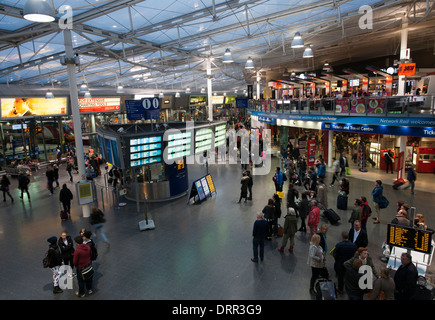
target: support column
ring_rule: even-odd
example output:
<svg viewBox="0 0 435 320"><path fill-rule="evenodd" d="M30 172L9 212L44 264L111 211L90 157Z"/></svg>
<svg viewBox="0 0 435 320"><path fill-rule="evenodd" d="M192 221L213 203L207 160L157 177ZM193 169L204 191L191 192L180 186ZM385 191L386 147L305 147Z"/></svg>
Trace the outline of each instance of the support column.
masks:
<svg viewBox="0 0 435 320"><path fill-rule="evenodd" d="M332 167L333 143L333 133L335 133L331 130L329 130L328 133L328 158L327 163L328 161L328 167Z"/></svg>
<svg viewBox="0 0 435 320"><path fill-rule="evenodd" d="M70 94L72 115L76 150L77 161L80 181L86 181L84 154L83 140L82 136L80 115L79 111L78 96L76 72L76 66L74 62L75 54L74 56L71 33L71 30L67 28L68 29L64 29L64 41L67 65L68 77ZM86 218L90 216L90 209L88 205L82 205L83 217Z"/></svg>
<svg viewBox="0 0 435 320"><path fill-rule="evenodd" d="M212 95L212 84L211 65L211 58L210 58L206 60L207 78L207 90L208 110L208 119L209 121L213 121L213 114Z"/></svg>
<svg viewBox="0 0 435 320"><path fill-rule="evenodd" d="M401 37L400 60L404 60L409 59L408 55L407 54L407 48L408 28L408 24L406 19L408 18L404 17L403 20L402 24ZM405 76L399 76L398 81L398 90L397 95L405 95Z"/></svg>

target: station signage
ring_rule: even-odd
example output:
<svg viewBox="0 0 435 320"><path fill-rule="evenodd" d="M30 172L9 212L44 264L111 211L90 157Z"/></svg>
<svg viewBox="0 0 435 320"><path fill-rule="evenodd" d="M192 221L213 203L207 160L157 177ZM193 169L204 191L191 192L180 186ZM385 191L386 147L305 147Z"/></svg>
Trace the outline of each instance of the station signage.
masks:
<svg viewBox="0 0 435 320"><path fill-rule="evenodd" d="M400 64L398 68L398 75L401 76L406 76L415 75L416 67L416 63L403 63L405 64Z"/></svg>
<svg viewBox="0 0 435 320"><path fill-rule="evenodd" d="M116 112L120 111L121 99L120 97L98 97L94 98L78 98L79 109L80 113L84 114L87 113L111 112Z"/></svg>

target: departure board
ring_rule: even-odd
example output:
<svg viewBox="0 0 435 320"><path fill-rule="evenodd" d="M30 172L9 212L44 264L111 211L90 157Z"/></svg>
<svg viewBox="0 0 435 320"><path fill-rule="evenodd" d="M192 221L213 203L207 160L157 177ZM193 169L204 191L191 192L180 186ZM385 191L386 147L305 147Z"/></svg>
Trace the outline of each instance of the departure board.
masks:
<svg viewBox="0 0 435 320"><path fill-rule="evenodd" d="M208 128L203 128L205 129L200 129L195 132L195 154L201 153L201 152L209 150L213 148L213 130Z"/></svg>
<svg viewBox="0 0 435 320"><path fill-rule="evenodd" d="M226 124L220 124L215 127L215 147L218 147L225 144L226 142Z"/></svg>
<svg viewBox="0 0 435 320"><path fill-rule="evenodd" d="M130 167L134 167L163 161L162 160L162 136L151 136L147 137L134 139L130 139Z"/></svg>
<svg viewBox="0 0 435 320"><path fill-rule="evenodd" d="M192 131L186 131L186 132L171 134L168 135L167 152L168 152L167 157L168 160L173 160L183 158L183 157L192 155Z"/></svg>
<svg viewBox="0 0 435 320"><path fill-rule="evenodd" d="M429 254L431 253L432 232L427 231L395 224L388 224L387 237L387 242L389 245L401 247L424 253Z"/></svg>

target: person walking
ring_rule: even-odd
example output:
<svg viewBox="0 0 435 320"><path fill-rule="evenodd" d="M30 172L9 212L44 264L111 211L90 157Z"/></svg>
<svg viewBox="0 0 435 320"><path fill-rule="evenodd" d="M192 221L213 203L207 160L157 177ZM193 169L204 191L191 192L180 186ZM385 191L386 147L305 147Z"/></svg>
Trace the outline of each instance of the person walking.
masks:
<svg viewBox="0 0 435 320"><path fill-rule="evenodd" d="M360 200L361 200L362 213L361 222L361 226L365 231L368 219L371 215L372 211L365 196L361 196Z"/></svg>
<svg viewBox="0 0 435 320"><path fill-rule="evenodd" d="M70 182L73 182L73 178L72 174L73 166L74 168L73 164L69 158L67 161L66 171L68 172L70 178Z"/></svg>
<svg viewBox="0 0 435 320"><path fill-rule="evenodd" d="M385 160L386 168L386 172L387 174L390 168L391 172L392 174L393 172L393 155L391 151L392 150L387 150L389 151L385 153Z"/></svg>
<svg viewBox="0 0 435 320"><path fill-rule="evenodd" d="M62 188L59 194L59 200L62 204L65 212L70 216L71 214L71 201L73 200L73 196L72 192L68 188L66 184L63 184Z"/></svg>
<svg viewBox="0 0 435 320"><path fill-rule="evenodd" d="M21 172L18 178L18 188L20 189L21 193L21 194L20 198L23 199L23 194L26 193L29 201L30 201L30 195L28 189L29 183L30 185L30 180L27 175L28 174L22 173Z"/></svg>
<svg viewBox="0 0 435 320"><path fill-rule="evenodd" d="M63 264L62 256L61 251L57 243L57 237L53 236L49 238L48 237L47 242L49 242L49 248L47 253L48 267L51 268L53 276L53 293L61 293L64 291L59 287L60 273L60 268Z"/></svg>
<svg viewBox="0 0 435 320"><path fill-rule="evenodd" d="M312 272L310 282L310 293L315 295L314 286L316 279L319 277L329 278L327 270L325 266L325 254L320 244L320 236L317 234L312 234L309 250L307 263L311 268Z"/></svg>
<svg viewBox="0 0 435 320"><path fill-rule="evenodd" d="M318 181L317 191L318 203L319 207L323 209L324 210L328 209L327 189L327 187L324 182L323 178L319 178Z"/></svg>
<svg viewBox="0 0 435 320"><path fill-rule="evenodd" d="M107 237L104 232L103 227L104 222L106 221L104 217L104 213L101 210L94 206L91 210L90 217L90 224L94 226L95 228L95 232L96 236L101 236L102 240L107 244L105 245L110 246L110 243Z"/></svg>
<svg viewBox="0 0 435 320"><path fill-rule="evenodd" d="M3 175L2 179L0 182L0 188L3 192L3 196L4 200L2 201L6 202L6 194L9 196L13 204L14 200L14 199L10 193L10 188L9 186L11 185L10 181L7 176L8 175Z"/></svg>
<svg viewBox="0 0 435 320"><path fill-rule="evenodd" d="M312 200L311 203L311 211L309 212L308 221L307 223L309 228L310 228L310 235L312 236L317 233L318 224L320 219L320 210L317 205L317 201L316 200Z"/></svg>
<svg viewBox="0 0 435 320"><path fill-rule="evenodd" d="M53 195L54 190L53 185L55 179L54 170L53 172L53 167L49 166L47 168L46 174L48 190L50 191L50 195Z"/></svg>
<svg viewBox="0 0 435 320"><path fill-rule="evenodd" d="M241 191L239 201L236 203L240 203L243 197L245 199L244 202L246 202L248 197L248 190L249 178L246 173L247 172L243 172L242 177L240 182L241 184Z"/></svg>
<svg viewBox="0 0 435 320"><path fill-rule="evenodd" d="M417 178L417 175L415 171L414 166L412 163L411 165L408 169L407 174L407 179L409 183L408 185L403 188L405 189L409 189L407 188L411 187L411 194L414 194L415 182Z"/></svg>
<svg viewBox="0 0 435 320"><path fill-rule="evenodd" d="M92 294L93 279L93 275L88 278L84 278L82 273L85 268L93 264L91 259L92 253L91 249L88 245L83 243L82 237L76 235L75 240L76 244L76 248L73 259L73 263L76 268L77 272L77 278L79 289L79 291L75 293L77 297L83 298L86 294Z"/></svg>
<svg viewBox="0 0 435 320"><path fill-rule="evenodd" d="M283 175L280 169L280 167L276 167L275 172L275 176L274 174L273 179L275 186L275 191L278 192L282 192L283 182Z"/></svg>
<svg viewBox="0 0 435 320"><path fill-rule="evenodd" d="M306 229L307 231L305 220L308 215L309 211L310 213L309 206L308 196L307 192L303 192L301 195L301 199L298 203L298 208L299 216L301 220L301 227L297 231L306 232Z"/></svg>
<svg viewBox="0 0 435 320"><path fill-rule="evenodd" d="M268 233L268 229L269 229L268 223L263 217L263 213L259 212L257 212L257 218L255 222L254 223L252 237L253 235L253 258L250 260L256 263L257 262L259 257L262 262L264 258L264 240L266 237Z"/></svg>
<svg viewBox="0 0 435 320"><path fill-rule="evenodd" d="M395 300L412 300L416 293L417 289L417 285L418 273L416 268L412 261L412 257L409 253L405 252L401 254L401 264L397 270L394 276L395 288L396 286L395 295Z"/></svg>
<svg viewBox="0 0 435 320"><path fill-rule="evenodd" d="M345 264L346 271L344 277L344 286L349 300L363 300L364 295L367 291L365 289L361 289L359 284L360 282L360 278L364 275L360 273L359 274L359 270L362 265L362 261L359 259L354 259L351 264Z"/></svg>
<svg viewBox="0 0 435 320"><path fill-rule="evenodd" d="M290 245L289 249L288 249L290 253L293 253L294 246L295 244L294 237L297 231L297 219L296 212L293 207L289 207L287 210L287 214L284 218L283 236L282 243L280 249L279 247L277 251L284 252L284 248L286 247L288 240L290 240Z"/></svg>
<svg viewBox="0 0 435 320"><path fill-rule="evenodd" d="M59 188L60 187L59 183L58 179L59 181L59 169L58 165L54 164L53 166L54 180L55 184L56 182L56 188Z"/></svg>
<svg viewBox="0 0 435 320"><path fill-rule="evenodd" d="M330 188L331 187L334 185L335 181L339 181L338 177L340 172L340 161L334 157L333 160L332 168L333 172L333 178L330 184Z"/></svg>
<svg viewBox="0 0 435 320"><path fill-rule="evenodd" d="M253 182L253 178L250 170L247 170L246 173L249 179L248 184L248 198L246 199L251 200L252 200L252 192Z"/></svg>
<svg viewBox="0 0 435 320"><path fill-rule="evenodd" d="M337 285L336 289L338 293L343 294L344 286L344 275L346 270L343 264L348 260L352 258L357 250L357 246L353 242L349 240L349 234L347 231L343 231L341 235L341 241L336 244L333 252L333 256L335 260L334 265L334 269L336 273L337 279Z"/></svg>
<svg viewBox="0 0 435 320"><path fill-rule="evenodd" d="M276 237L278 236L279 222L279 217L280 219L282 214L281 207L281 201L280 197L276 194L273 195L275 213L274 216L275 221L274 222L274 234L272 234Z"/></svg>
<svg viewBox="0 0 435 320"><path fill-rule="evenodd" d="M371 194L373 198L374 205L377 216L372 219L376 219L375 220L373 223L379 224L380 222L380 212L381 208L380 207L382 202L383 194L383 190L382 181L380 180L376 180L374 189L372 190Z"/></svg>

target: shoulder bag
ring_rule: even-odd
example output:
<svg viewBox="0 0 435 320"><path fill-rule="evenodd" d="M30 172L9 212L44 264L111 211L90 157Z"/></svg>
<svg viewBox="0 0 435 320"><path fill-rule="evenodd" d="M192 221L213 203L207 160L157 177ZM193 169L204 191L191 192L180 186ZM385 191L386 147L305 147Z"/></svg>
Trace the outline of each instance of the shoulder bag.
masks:
<svg viewBox="0 0 435 320"><path fill-rule="evenodd" d="M84 279L85 281L89 279L93 276L95 272L93 267L92 264L88 264L90 265L83 267L80 271L83 281Z"/></svg>

